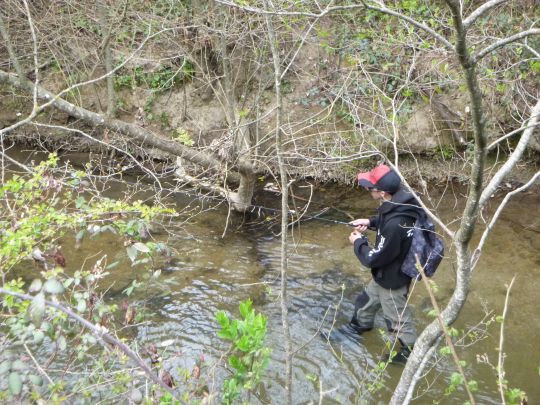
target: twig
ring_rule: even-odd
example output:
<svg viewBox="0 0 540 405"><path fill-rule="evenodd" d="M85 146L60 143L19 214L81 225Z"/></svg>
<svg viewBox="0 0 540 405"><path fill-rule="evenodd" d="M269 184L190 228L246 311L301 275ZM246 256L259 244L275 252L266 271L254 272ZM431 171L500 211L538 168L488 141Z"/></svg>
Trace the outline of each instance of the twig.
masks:
<svg viewBox="0 0 540 405"><path fill-rule="evenodd" d="M324 324L326 318L331 307L329 306L326 310L321 321L317 330L308 340L297 348L292 352L293 356L305 347L311 342L313 341L315 337L319 334ZM332 326L329 333L331 332L336 321L336 316L339 309L343 300L345 287L346 286L342 285L340 299L338 303L335 308ZM329 343L328 338L327 341Z"/></svg>
<svg viewBox="0 0 540 405"><path fill-rule="evenodd" d="M490 222L487 226L483 233L480 241L477 247L474 252L473 256L471 260L471 271L475 268L481 253L483 247L490 232L494 226L500 215L502 211L512 196L521 192L525 190L531 186L540 176L540 171L538 171L526 184L508 193L500 204L493 216Z"/></svg>
<svg viewBox="0 0 540 405"><path fill-rule="evenodd" d="M53 380L50 377L47 373L39 364L31 352L26 344L23 344L23 346L30 357L34 363L39 372L48 380L50 384L54 384Z"/></svg>
<svg viewBox="0 0 540 405"><path fill-rule="evenodd" d="M453 359L460 374L463 379L463 384L468 395L471 404L474 405L476 404L475 400L469 387L467 378L462 367L454 345L451 338L447 328L441 316L441 312L439 308L438 304L426 276L423 268L419 260L418 256L415 257L417 261L416 266L422 277L422 279L430 297L432 305L437 313L437 317L440 326L445 337L446 342L451 351Z"/></svg>
<svg viewBox="0 0 540 405"><path fill-rule="evenodd" d="M323 390L322 384L322 380L320 378L319 381L319 405L322 405L323 403L323 399L325 395L335 391L338 389L336 388L338 387L327 390Z"/></svg>
<svg viewBox="0 0 540 405"><path fill-rule="evenodd" d="M135 352L131 350L128 346L105 331L105 328L99 328L77 314L70 309L58 303L47 300L45 300L45 304L59 310L88 329L99 339L119 349L128 357L133 360L154 383L169 392L174 398L178 400L175 391L173 390L162 381ZM9 295L24 300L31 300L35 297L29 295L15 292L0 288L0 295Z"/></svg>
<svg viewBox="0 0 540 405"><path fill-rule="evenodd" d="M508 133L493 141L487 148L488 151L492 150L496 145L514 135L530 127L531 126L520 126L520 127ZM539 122L534 125L539 125Z"/></svg>
<svg viewBox="0 0 540 405"><path fill-rule="evenodd" d="M418 380L420 378L420 374L422 373L426 366L426 364L433 355L435 351L438 346L438 342L437 344L435 344L428 350L426 354L423 358L421 362L414 375L415 380ZM405 399L404 403L408 404L411 400L414 392L415 386L411 385L408 390ZM439 340L437 341L440 341L440 337Z"/></svg>
<svg viewBox="0 0 540 405"><path fill-rule="evenodd" d="M498 364L497 368L498 372L498 379L497 383L501 396L502 404L506 405L505 394L504 390L505 386L504 379L505 374L504 369L504 355L503 351L504 337L504 326L509 303L509 298L511 289L514 283L516 277L515 274L507 288L501 324L500 329L500 333L498 353Z"/></svg>
<svg viewBox="0 0 540 405"><path fill-rule="evenodd" d="M454 49L451 43L435 31L427 26L403 14L387 8L383 5L379 5L380 7L368 4L366 1L362 1L361 4L356 4L340 6L327 7L319 13L307 12L302 12L280 11L240 5L230 0L213 0L217 3L236 8L249 12L261 15L270 16L268 15L287 16L301 16L311 18L320 19L329 14L341 11L348 11L360 8L364 8L385 13L406 21L429 34L435 38L444 45L446 49L452 52Z"/></svg>
<svg viewBox="0 0 540 405"><path fill-rule="evenodd" d="M513 169L523 154L530 140L533 136L537 123L540 122L540 98L531 110L530 118L526 128L523 133L514 151L503 165L497 172L486 186L483 191L479 200L479 206L483 207L507 174Z"/></svg>
<svg viewBox="0 0 540 405"><path fill-rule="evenodd" d="M500 40L489 46L474 56L473 57L473 62L475 63L490 53L508 44L516 41L520 39L535 35L540 35L540 29L536 28L537 29L532 29L521 32L506 38Z"/></svg>
<svg viewBox="0 0 540 405"><path fill-rule="evenodd" d="M466 31L479 17L481 17L485 13L497 5L504 2L509 0L490 0L484 4L479 7L474 11L466 18L463 21L463 26Z"/></svg>

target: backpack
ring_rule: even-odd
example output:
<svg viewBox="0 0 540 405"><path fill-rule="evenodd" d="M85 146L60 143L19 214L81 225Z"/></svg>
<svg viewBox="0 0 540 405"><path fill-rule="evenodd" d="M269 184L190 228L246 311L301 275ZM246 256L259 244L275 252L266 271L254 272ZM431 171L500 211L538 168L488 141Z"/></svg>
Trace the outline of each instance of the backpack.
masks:
<svg viewBox="0 0 540 405"><path fill-rule="evenodd" d="M401 266L400 271L413 279L421 279L421 275L416 267L418 257L421 266L422 266L427 277L432 277L444 256L444 242L435 232L435 228L433 223L423 210L412 228L407 231L413 234L410 248Z"/></svg>

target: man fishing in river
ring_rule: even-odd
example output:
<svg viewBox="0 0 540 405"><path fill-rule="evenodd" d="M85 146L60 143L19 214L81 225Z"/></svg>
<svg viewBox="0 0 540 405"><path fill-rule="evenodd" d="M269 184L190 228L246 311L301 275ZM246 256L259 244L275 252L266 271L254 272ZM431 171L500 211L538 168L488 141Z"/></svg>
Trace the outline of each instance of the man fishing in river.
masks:
<svg viewBox="0 0 540 405"><path fill-rule="evenodd" d="M411 278L399 271L411 245L411 228L422 211L413 195L401 186L401 181L396 172L386 165L379 165L369 172L357 174L358 184L369 192L372 198L379 202L378 214L370 218L357 219L349 223L356 228L349 236L349 240L353 246L355 254L363 265L371 269L372 279L356 299L354 312L351 321L345 328L357 334L361 334L373 328L376 313L382 309L386 326L393 343L400 343L396 348L397 354L392 358L388 354L383 360L404 363L406 362L417 337L412 312L407 304L407 300ZM369 229L376 231L376 238L374 246L370 246L364 232Z"/></svg>

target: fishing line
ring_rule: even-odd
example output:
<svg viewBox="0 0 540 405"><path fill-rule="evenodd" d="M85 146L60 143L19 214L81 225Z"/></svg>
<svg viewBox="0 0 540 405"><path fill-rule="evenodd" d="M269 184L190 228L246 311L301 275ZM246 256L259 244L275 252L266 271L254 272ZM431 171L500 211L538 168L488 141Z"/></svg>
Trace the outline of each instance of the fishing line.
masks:
<svg viewBox="0 0 540 405"><path fill-rule="evenodd" d="M227 198L216 196L206 195L199 193L195 193L184 190L173 189L167 188L163 188L162 191L177 195L184 195L199 200L211 200L217 202L218 205L228 202ZM288 216L301 221L313 220L343 225L351 226L349 222L326 218L321 217L317 215L303 215L296 217L297 213L292 210L288 212ZM261 212L268 212L274 214L281 215L281 211L282 210L255 204L249 205L248 212L253 213L258 212L258 216L261 216ZM129 184L135 186L140 186L140 183L127 180L121 180L113 178L110 179L117 182Z"/></svg>
<svg viewBox="0 0 540 405"><path fill-rule="evenodd" d="M207 200L215 201L217 206L228 202L227 198L219 196L207 195L199 193L195 193L184 190L165 188L160 188L159 193L167 192L171 194L188 196L197 200L204 202L205 198ZM299 221L313 220L336 224L351 226L349 222L319 217L332 207L327 207L317 215L297 215L297 211L291 210L286 214L290 217L294 219L294 222ZM138 181L131 181L123 178L121 180L114 175L109 176L103 176L107 178L102 182L105 184L109 181L117 182L117 183L134 186L135 188L139 187L143 191L150 191L151 187L150 183L142 183ZM248 211L252 213L258 210L258 216L260 217L262 211L280 215L282 210L260 205L253 204L249 206ZM90 176L99 179L101 176L92 175ZM8 157L11 162L12 159ZM214 209L217 207L210 207Z"/></svg>

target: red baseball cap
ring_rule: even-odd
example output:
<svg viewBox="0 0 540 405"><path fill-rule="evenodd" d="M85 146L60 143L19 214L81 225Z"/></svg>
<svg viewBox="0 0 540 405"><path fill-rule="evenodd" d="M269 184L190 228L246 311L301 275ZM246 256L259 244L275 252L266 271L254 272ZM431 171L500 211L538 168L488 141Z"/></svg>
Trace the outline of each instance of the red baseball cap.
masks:
<svg viewBox="0 0 540 405"><path fill-rule="evenodd" d="M376 189L380 191L385 191L391 194L393 194L398 191L401 183L401 179L396 172L386 165L382 164L367 172L358 173L357 180L359 185L371 189Z"/></svg>

